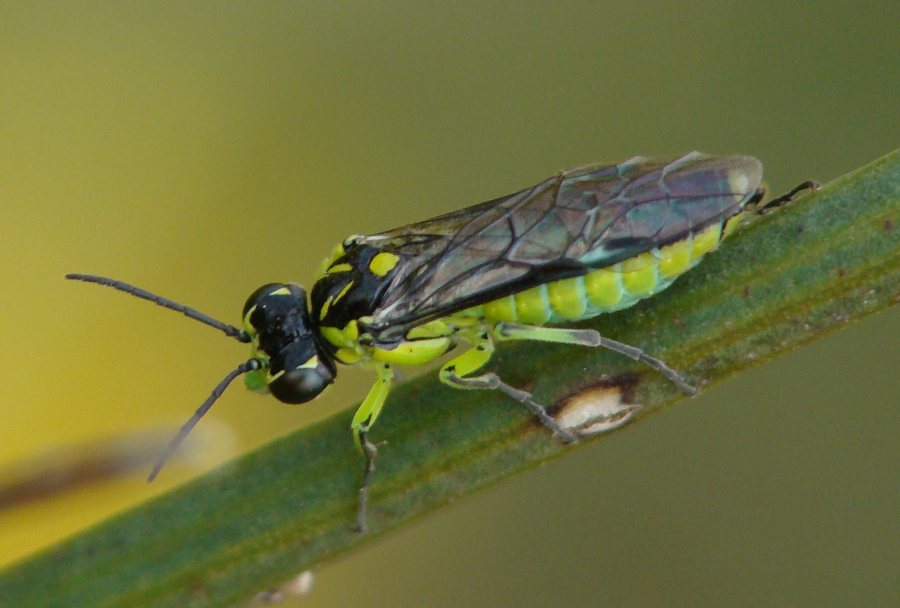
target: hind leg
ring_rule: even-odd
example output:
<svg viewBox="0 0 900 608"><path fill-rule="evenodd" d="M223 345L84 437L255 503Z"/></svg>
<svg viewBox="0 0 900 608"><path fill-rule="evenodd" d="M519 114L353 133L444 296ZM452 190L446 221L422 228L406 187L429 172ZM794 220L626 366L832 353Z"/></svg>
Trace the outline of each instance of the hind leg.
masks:
<svg viewBox="0 0 900 608"><path fill-rule="evenodd" d="M531 326L513 323L497 323L494 328L494 334L501 340L528 340L606 348L625 355L632 359L646 364L659 372L674 383L686 394L693 395L697 393L697 389L688 383L681 374L671 368L661 360L648 355L638 348L604 337L597 330L585 329L570 329L554 327Z"/></svg>

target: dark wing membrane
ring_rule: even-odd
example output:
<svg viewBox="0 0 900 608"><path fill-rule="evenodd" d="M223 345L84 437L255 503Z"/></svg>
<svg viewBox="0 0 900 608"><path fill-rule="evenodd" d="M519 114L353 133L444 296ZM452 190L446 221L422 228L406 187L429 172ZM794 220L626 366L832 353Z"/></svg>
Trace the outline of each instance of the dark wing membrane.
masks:
<svg viewBox="0 0 900 608"><path fill-rule="evenodd" d="M353 239L357 243L396 253L402 257L367 329L375 338L388 338L412 326L547 282L584 274L593 269L608 266L651 249L672 242L737 213L761 184L762 166L755 158L744 156L714 157L694 152L679 158L635 158L618 165L590 165L562 172L537 185L514 194L384 233Z"/></svg>

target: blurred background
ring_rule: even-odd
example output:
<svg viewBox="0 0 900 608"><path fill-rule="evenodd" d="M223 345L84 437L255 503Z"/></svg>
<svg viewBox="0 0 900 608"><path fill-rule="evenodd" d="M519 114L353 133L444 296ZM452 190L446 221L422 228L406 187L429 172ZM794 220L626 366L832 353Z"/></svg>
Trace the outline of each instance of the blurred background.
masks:
<svg viewBox="0 0 900 608"><path fill-rule="evenodd" d="M150 459L227 371L247 355L244 347L205 327L111 290L63 281L66 271L104 274L141 285L234 324L249 292L264 282L294 280L309 285L321 259L347 234L379 231L505 194L581 163L690 151L752 154L762 159L775 194L809 178L827 181L890 151L900 143L899 4L884 2L490 3L238 2L221 3L3 2L0 30L0 307L4 323L0 416L0 564L9 563L245 451L358 401L371 383L368 374L349 369L321 401L292 408L235 387L217 404L181 457L150 487L144 482ZM461 502L317 571L313 592L297 603L308 606L397 606L899 605L898 378L900 315L893 309L705 392L695 400Z"/></svg>

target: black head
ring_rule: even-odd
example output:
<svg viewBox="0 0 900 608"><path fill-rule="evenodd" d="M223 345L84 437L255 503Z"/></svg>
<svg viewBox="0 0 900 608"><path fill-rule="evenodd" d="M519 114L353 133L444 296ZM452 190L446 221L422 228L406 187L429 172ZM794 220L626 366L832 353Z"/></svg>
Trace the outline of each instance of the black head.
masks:
<svg viewBox="0 0 900 608"><path fill-rule="evenodd" d="M103 276L73 273L65 278L106 286L183 314L187 317L222 331L225 335L253 346L252 357L227 374L213 389L209 396L182 427L157 462L149 476L148 482L155 478L168 458L235 379L243 375L249 387L269 391L283 403L300 403L312 399L333 381L336 371L333 360L326 349L319 341L318 334L309 317L305 292L301 287L291 284L271 284L263 286L251 295L244 307L243 330L215 319L192 308L125 282Z"/></svg>
<svg viewBox="0 0 900 608"><path fill-rule="evenodd" d="M243 309L244 329L251 337L255 351L254 356L268 358L267 389L280 401L293 404L307 402L319 395L334 380L336 369L330 353L322 344L319 336L310 319L305 289L295 284L272 283L264 285L251 294Z"/></svg>

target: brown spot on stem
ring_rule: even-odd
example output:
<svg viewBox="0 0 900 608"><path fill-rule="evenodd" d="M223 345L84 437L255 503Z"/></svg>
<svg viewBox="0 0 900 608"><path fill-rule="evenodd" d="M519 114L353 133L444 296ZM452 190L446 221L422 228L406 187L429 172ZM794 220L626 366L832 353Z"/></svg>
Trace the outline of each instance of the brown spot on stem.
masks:
<svg viewBox="0 0 900 608"><path fill-rule="evenodd" d="M627 423L640 408L639 404L631 402L630 393L637 378L629 375L617 378L610 382L598 383L580 390L566 398L553 415L562 427L581 436L588 436L617 429Z"/></svg>

